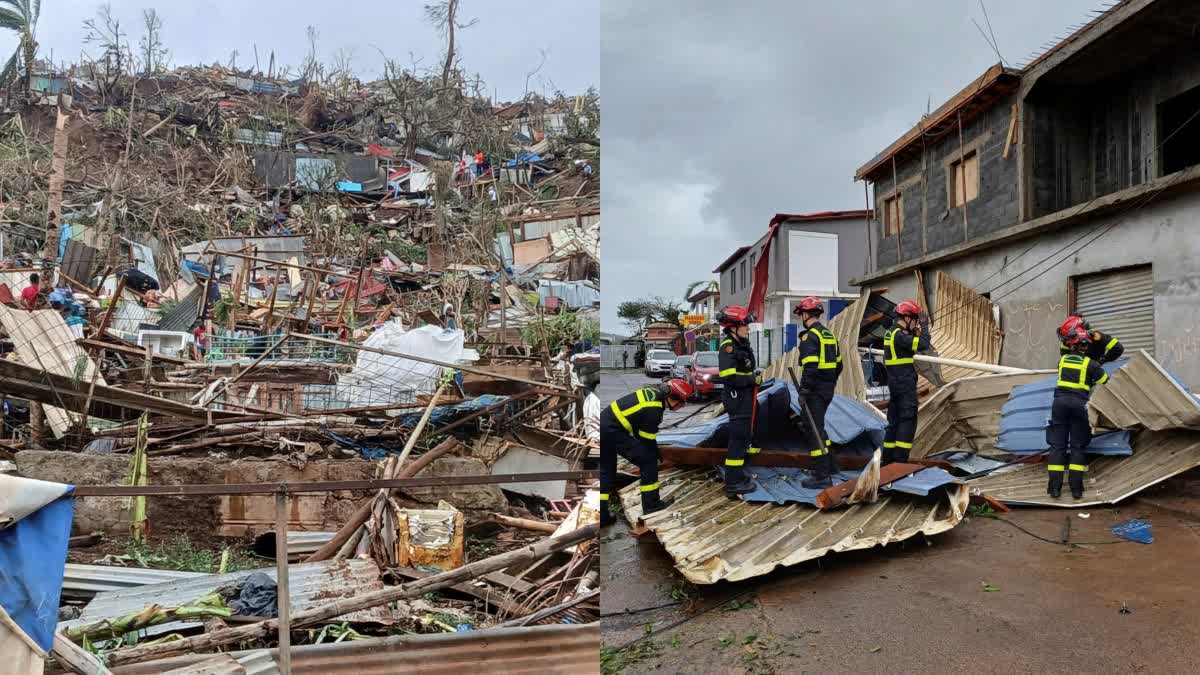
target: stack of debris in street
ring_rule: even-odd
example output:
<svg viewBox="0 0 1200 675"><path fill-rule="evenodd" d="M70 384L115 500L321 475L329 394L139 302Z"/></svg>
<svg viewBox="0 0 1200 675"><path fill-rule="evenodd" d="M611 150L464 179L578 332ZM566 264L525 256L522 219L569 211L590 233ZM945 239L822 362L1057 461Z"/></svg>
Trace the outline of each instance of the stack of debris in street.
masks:
<svg viewBox="0 0 1200 675"><path fill-rule="evenodd" d="M1094 391L1088 406L1094 431L1083 499L1053 498L1046 494L1046 431L1056 380L1055 371L999 366L998 315L989 301L942 273L937 281L945 306L961 313L941 331L935 322L932 332L936 355L917 355L923 396L917 433L908 462L879 465L886 401L871 393L872 353L891 321L895 304L878 292L867 293L828 323L848 357L824 429L836 450L841 470L834 487L821 491L802 488L812 436L792 379L799 369L795 350L768 366L760 390L753 446L764 448L747 462L757 490L736 500L725 497L718 479L727 441L727 418L718 409L658 433L663 461L672 467L661 472L662 494L676 500L667 509L643 518L636 484L621 490L621 506L636 534L652 532L670 553L681 573L695 584L744 579L834 552L864 548L950 530L963 520L969 502L1002 511L1013 505L1083 507L1114 503L1200 465L1200 399L1142 350L1103 366L1111 378ZM850 358L852 344L865 358ZM633 466L622 462L622 473L633 474Z"/></svg>
<svg viewBox="0 0 1200 675"><path fill-rule="evenodd" d="M597 644L599 562L589 526L599 518L592 469L599 450L582 403L598 379L599 238L598 96L594 93L498 105L475 95L455 70L457 88L389 65L381 82L286 78L213 66L98 81L87 68L49 74L53 91L18 95L0 120L0 180L6 203L0 218L0 473L68 486L80 548L72 548L62 589L64 649L103 654L109 663L167 667L154 658L239 644L273 660L274 632L237 632L279 612L276 569L269 560L233 565L257 536L273 557L278 495L236 490L247 484L277 484L287 496L288 592L294 645L312 645L307 659L354 640L391 654L417 646L388 636L486 631L498 645L512 628L569 646L573 638ZM180 539L200 556L226 556L199 569L160 550ZM411 480L424 485L365 489L368 480ZM113 484L146 489L149 496L110 496ZM64 667L74 661L55 641L54 657ZM546 544L555 534L574 538L568 547ZM552 624L592 626L568 635ZM159 497L155 486L179 486Z"/></svg>

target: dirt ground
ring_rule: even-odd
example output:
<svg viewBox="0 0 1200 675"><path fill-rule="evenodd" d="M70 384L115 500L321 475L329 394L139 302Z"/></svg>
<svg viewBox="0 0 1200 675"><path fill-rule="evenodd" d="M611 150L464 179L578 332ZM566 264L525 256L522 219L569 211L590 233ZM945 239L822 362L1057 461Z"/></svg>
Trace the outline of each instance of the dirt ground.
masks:
<svg viewBox="0 0 1200 675"><path fill-rule="evenodd" d="M994 518L971 517L951 532L927 539L922 537L886 548L831 555L751 580L701 587L688 585L674 569L670 558L652 535L642 542L631 537L623 520L602 532L602 637L605 673L810 673L895 672L1068 673L1194 672L1192 645L1200 638L1200 578L1196 573L1200 550L1200 523L1168 488L1184 477L1178 477L1116 508L1082 510L1016 509L1002 517L1056 543L1068 517L1072 522L1070 541L1090 545L1076 549L1040 540ZM1117 541L1108 528L1133 517L1152 521L1155 541L1148 545ZM612 377L606 372L600 398L606 401L647 381L640 373L627 371ZM643 641L617 654L616 649L644 636Z"/></svg>
<svg viewBox="0 0 1200 675"><path fill-rule="evenodd" d="M1003 522L975 516L945 535L880 549L828 556L754 580L703 587L687 587L656 540L637 542L621 523L603 533L602 641L609 651L653 630L650 642L626 653L624 672L751 673L934 672L1029 673L1192 672L1195 658L1186 646L1200 639L1200 581L1195 573L1200 550L1200 524L1137 502L1109 510L1070 511L1039 509L1016 510L1004 517L1039 535L1057 542L1065 518L1072 518L1072 542L1113 542L1109 526L1137 516L1152 521L1155 541L1148 545L1125 542L1078 549L1041 541ZM614 669L623 659L609 656ZM687 592L693 597L672 606Z"/></svg>

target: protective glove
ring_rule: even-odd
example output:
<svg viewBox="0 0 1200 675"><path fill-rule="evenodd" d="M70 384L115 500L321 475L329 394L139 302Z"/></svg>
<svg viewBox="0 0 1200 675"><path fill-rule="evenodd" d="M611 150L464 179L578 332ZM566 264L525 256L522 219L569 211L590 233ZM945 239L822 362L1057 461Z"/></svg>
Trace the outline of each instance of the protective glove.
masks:
<svg viewBox="0 0 1200 675"><path fill-rule="evenodd" d="M762 383L764 370L761 368L759 368L754 371L756 385L760 385Z"/></svg>

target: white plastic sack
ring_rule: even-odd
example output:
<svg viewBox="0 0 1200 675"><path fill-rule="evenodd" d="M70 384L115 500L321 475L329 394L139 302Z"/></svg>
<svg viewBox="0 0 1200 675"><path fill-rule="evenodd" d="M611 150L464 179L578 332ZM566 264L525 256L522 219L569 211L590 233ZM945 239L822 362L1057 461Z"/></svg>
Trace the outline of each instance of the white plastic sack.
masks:
<svg viewBox="0 0 1200 675"><path fill-rule="evenodd" d="M340 378L337 387L338 402L348 407L374 406L415 402L417 394L429 394L436 390L443 371L443 367L396 356L391 356L360 350L354 370ZM398 321L393 320L387 323L367 338L364 346L405 354L429 358L448 363L458 363L473 356L479 358L473 350L464 350L464 333L459 330L449 331L429 324L406 332Z"/></svg>

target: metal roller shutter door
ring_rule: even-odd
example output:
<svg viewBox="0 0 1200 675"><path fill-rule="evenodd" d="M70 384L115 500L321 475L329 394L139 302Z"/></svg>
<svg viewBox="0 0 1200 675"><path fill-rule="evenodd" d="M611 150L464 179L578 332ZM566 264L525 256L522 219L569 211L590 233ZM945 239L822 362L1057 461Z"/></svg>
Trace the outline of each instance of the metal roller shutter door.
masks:
<svg viewBox="0 0 1200 675"><path fill-rule="evenodd" d="M1124 346L1127 354L1132 350L1143 349L1153 356L1155 344L1153 278L1151 265L1075 278L1075 311L1086 319L1093 328L1117 337Z"/></svg>

